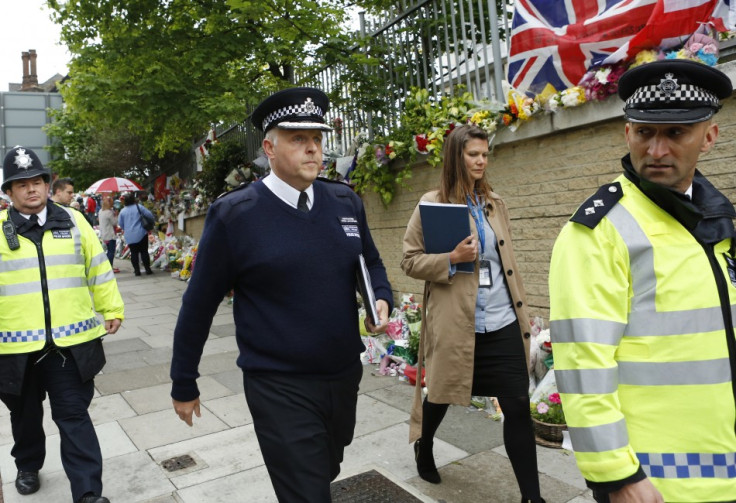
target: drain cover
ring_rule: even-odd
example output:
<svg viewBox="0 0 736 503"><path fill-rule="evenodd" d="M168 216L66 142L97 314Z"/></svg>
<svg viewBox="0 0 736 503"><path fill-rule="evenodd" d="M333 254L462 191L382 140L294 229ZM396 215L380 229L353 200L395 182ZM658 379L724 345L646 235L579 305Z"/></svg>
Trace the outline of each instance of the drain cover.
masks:
<svg viewBox="0 0 736 503"><path fill-rule="evenodd" d="M406 491L375 470L371 470L336 482L331 484L331 494L333 503L422 503L419 499Z"/></svg>
<svg viewBox="0 0 736 503"><path fill-rule="evenodd" d="M189 455L181 455L183 456L174 457L163 461L161 464L164 469L170 472L176 471L196 465L195 460Z"/></svg>

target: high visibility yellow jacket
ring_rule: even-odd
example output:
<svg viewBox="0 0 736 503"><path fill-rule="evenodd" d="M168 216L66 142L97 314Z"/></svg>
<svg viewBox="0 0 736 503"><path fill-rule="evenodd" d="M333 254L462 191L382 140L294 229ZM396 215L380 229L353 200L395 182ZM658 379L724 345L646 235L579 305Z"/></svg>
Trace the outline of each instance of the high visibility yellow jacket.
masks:
<svg viewBox="0 0 736 503"><path fill-rule="evenodd" d="M736 496L736 342L733 329L736 310L736 270L729 280L728 260L731 256L733 206L698 173L693 188L708 204L701 222L694 205L683 203L660 187L656 199L679 218L675 218L641 190L643 181L631 175L630 164L627 176L621 176L583 204L555 242L550 268L550 321L556 377L578 465L590 488L600 488L633 477L642 470L669 502L733 501Z"/></svg>
<svg viewBox="0 0 736 503"><path fill-rule="evenodd" d="M97 318L95 310L107 320L124 317L124 307L110 263L94 231L77 211L49 204L50 213L66 212L69 216L53 222L43 234L42 242L38 246L28 238L18 234L19 249L11 250L4 235L0 234L0 354L19 354L41 350L47 342L60 347L67 347L83 343L105 335L105 327ZM8 209L0 212L0 225L9 218Z"/></svg>

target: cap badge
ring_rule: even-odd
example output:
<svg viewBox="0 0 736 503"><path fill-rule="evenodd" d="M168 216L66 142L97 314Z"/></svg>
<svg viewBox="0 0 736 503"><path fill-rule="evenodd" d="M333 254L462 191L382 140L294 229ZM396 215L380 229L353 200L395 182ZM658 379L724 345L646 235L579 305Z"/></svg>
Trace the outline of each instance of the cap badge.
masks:
<svg viewBox="0 0 736 503"><path fill-rule="evenodd" d="M31 167L33 161L31 157L26 152L24 148L18 148L16 151L15 161L14 162L18 167L20 169L27 169Z"/></svg>
<svg viewBox="0 0 736 503"><path fill-rule="evenodd" d="M679 88L677 81L672 73L666 73L664 78L660 80L658 87L661 92L668 98L673 93Z"/></svg>
<svg viewBox="0 0 736 503"><path fill-rule="evenodd" d="M312 100L311 98L307 98L303 105L306 112L310 114L315 112L315 105Z"/></svg>

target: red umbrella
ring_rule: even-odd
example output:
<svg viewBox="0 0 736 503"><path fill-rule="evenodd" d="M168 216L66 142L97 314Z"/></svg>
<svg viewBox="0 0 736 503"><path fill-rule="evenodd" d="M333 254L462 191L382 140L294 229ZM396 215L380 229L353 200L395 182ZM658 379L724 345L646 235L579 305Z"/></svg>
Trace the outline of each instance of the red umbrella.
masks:
<svg viewBox="0 0 736 503"><path fill-rule="evenodd" d="M115 177L110 177L99 180L90 186L85 192L86 193L121 192L130 191L138 191L143 190L143 187L131 180L125 178Z"/></svg>

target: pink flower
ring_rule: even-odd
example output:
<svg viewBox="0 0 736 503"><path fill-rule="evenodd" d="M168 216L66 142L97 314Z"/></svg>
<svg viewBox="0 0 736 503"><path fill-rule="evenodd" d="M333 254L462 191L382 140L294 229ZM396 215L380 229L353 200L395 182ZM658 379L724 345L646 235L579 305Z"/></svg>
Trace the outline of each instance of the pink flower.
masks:
<svg viewBox="0 0 736 503"><path fill-rule="evenodd" d="M561 403L559 393L551 393L548 397L549 401L554 404L559 404Z"/></svg>
<svg viewBox="0 0 736 503"><path fill-rule="evenodd" d="M537 404L537 412L541 414L545 414L549 411L549 407L546 403L542 402L541 402Z"/></svg>

